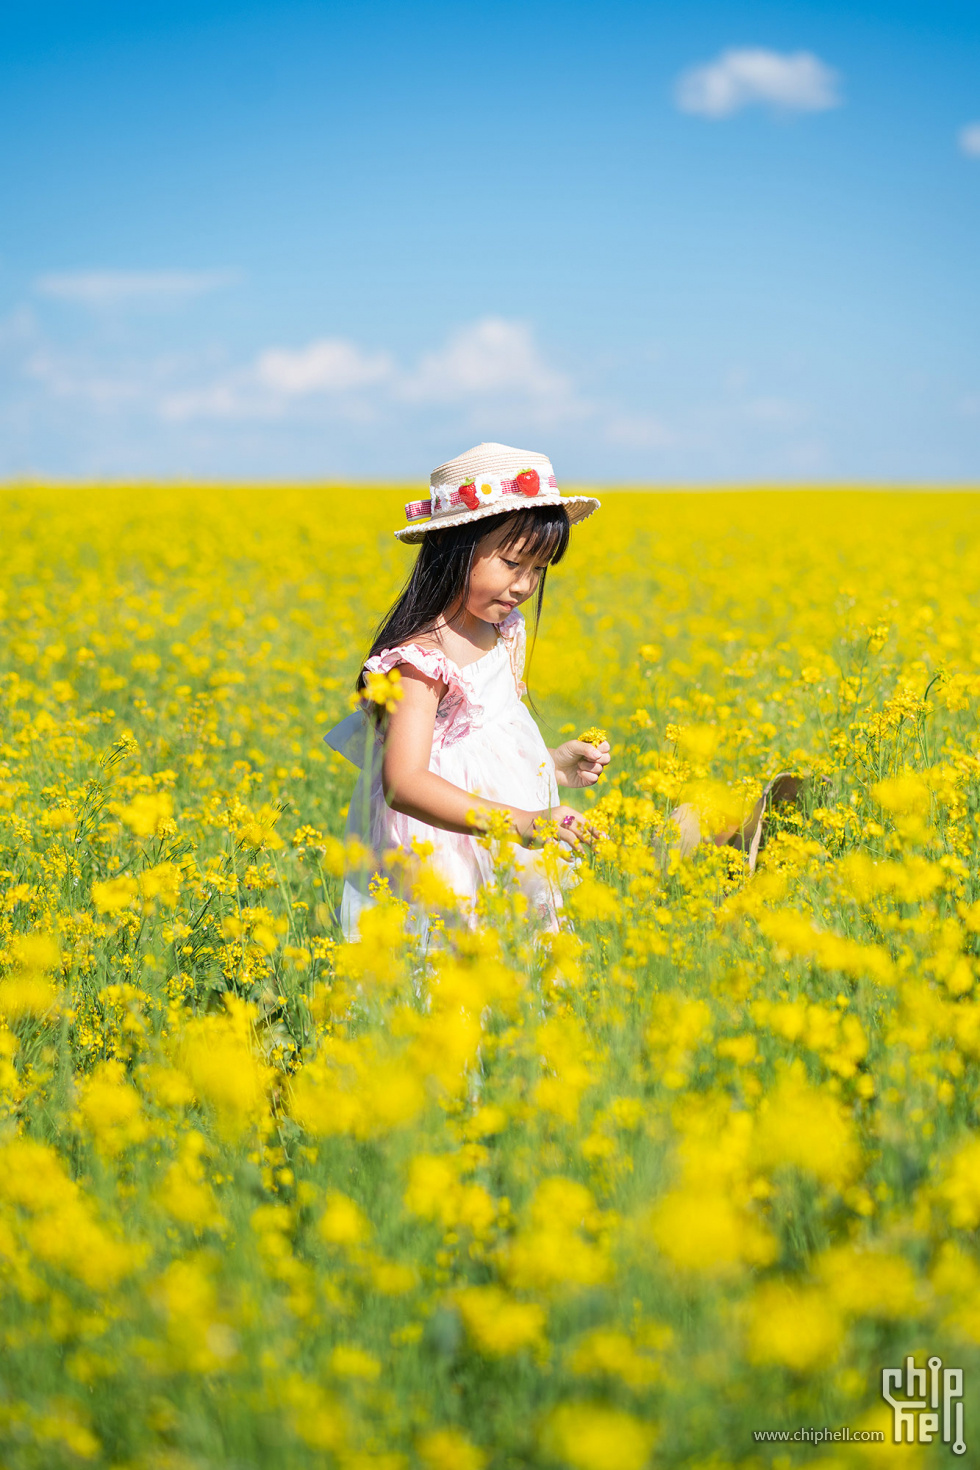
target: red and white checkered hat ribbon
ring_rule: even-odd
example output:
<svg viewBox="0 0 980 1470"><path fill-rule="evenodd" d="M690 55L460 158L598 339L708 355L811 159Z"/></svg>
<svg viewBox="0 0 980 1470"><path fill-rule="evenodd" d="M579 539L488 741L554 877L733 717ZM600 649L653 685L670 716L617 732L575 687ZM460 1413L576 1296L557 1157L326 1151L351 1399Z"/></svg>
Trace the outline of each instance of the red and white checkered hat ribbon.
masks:
<svg viewBox="0 0 980 1470"><path fill-rule="evenodd" d="M419 542L427 532L462 524L470 520L539 504L564 504L572 522L583 519L599 507L599 501L592 496L561 495L550 461L542 454L493 443L483 443L435 469L430 478L430 497L408 503L404 509L409 522L425 521L424 525L411 525L395 532L396 538L408 542Z"/></svg>

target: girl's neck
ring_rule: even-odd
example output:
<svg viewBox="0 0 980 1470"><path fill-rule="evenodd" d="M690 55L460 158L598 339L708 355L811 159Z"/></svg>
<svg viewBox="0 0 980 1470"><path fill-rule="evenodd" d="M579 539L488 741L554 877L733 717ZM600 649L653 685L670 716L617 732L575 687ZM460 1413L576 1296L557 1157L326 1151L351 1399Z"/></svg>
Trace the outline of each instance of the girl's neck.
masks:
<svg viewBox="0 0 980 1470"><path fill-rule="evenodd" d="M455 614L444 616L433 631L433 639L459 664L472 661L466 654L470 651L478 655L489 651L495 646L498 637L497 626L476 617L464 608Z"/></svg>
<svg viewBox="0 0 980 1470"><path fill-rule="evenodd" d="M496 640L496 625L486 622L472 614L464 607L455 614L444 619L445 626L453 632L478 646L485 646L488 639L492 642Z"/></svg>

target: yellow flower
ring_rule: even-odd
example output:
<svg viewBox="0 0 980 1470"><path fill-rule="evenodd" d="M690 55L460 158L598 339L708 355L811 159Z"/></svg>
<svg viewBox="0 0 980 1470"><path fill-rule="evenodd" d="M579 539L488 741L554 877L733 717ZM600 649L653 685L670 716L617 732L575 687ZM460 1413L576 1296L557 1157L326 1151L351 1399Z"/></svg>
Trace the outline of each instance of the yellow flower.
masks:
<svg viewBox="0 0 980 1470"><path fill-rule="evenodd" d="M898 776L876 783L871 793L885 810L896 816L925 816L930 809L931 797L928 785L921 777L914 773L907 772Z"/></svg>
<svg viewBox="0 0 980 1470"><path fill-rule="evenodd" d="M830 1365L836 1359L843 1342L843 1324L835 1307L822 1288L795 1286L781 1281L765 1282L757 1288L749 1302L747 1326L748 1354L753 1363L780 1363L799 1373L811 1372Z"/></svg>
<svg viewBox="0 0 980 1470"><path fill-rule="evenodd" d="M509 1356L528 1348L543 1347L546 1313L539 1304L515 1300L499 1287L491 1286L464 1288L456 1292L454 1298L467 1332L477 1349L489 1357Z"/></svg>
<svg viewBox="0 0 980 1470"><path fill-rule="evenodd" d="M980 1224L980 1140L970 1140L955 1151L946 1163L941 1177L936 1187L936 1196L946 1209L950 1223L954 1228L973 1230Z"/></svg>
<svg viewBox="0 0 980 1470"><path fill-rule="evenodd" d="M639 1351L628 1333L612 1329L597 1328L581 1338L569 1358L569 1366L572 1372L581 1376L599 1376L619 1378L632 1389L639 1390L661 1380L663 1376L663 1368L657 1360Z"/></svg>
<svg viewBox="0 0 980 1470"><path fill-rule="evenodd" d="M418 1284L418 1273L412 1266L371 1256L367 1261L372 1285L377 1292L384 1296L401 1296L413 1290Z"/></svg>
<svg viewBox="0 0 980 1470"><path fill-rule="evenodd" d="M808 1083L799 1065L795 1063L761 1105L752 1154L758 1166L766 1170L792 1165L826 1183L841 1186L853 1177L859 1161L859 1153L852 1125L840 1103L830 1094Z"/></svg>
<svg viewBox="0 0 980 1470"><path fill-rule="evenodd" d="M662 1254L683 1270L711 1277L727 1275L746 1265L765 1265L775 1258L777 1246L771 1234L751 1213L716 1186L693 1183L667 1193L652 1211L650 1225L653 1238Z"/></svg>
<svg viewBox="0 0 980 1470"><path fill-rule="evenodd" d="M193 1131L185 1136L179 1159L170 1165L163 1178L157 1197L162 1208L175 1220L198 1229L221 1229L225 1223L217 1205L213 1190L206 1180L203 1159L207 1142L200 1133Z"/></svg>
<svg viewBox="0 0 980 1470"><path fill-rule="evenodd" d="M567 1403L553 1409L545 1424L541 1439L546 1452L573 1470L644 1470L657 1437L656 1427L630 1414L599 1403Z"/></svg>
<svg viewBox="0 0 980 1470"><path fill-rule="evenodd" d="M184 1029L178 1053L181 1067L198 1097L213 1107L217 1129L227 1139L239 1138L253 1128L266 1113L266 1088L269 1078L269 1070L258 1056L252 1033L253 1014L245 1003L233 996L225 996L226 1014L201 1017L190 1021Z"/></svg>
<svg viewBox="0 0 980 1470"><path fill-rule="evenodd" d="M255 850L278 850L284 846L283 838L274 830L281 814L277 807L267 803L261 806L254 814L244 814L239 821L238 828L239 840L244 848Z"/></svg>
<svg viewBox="0 0 980 1470"><path fill-rule="evenodd" d="M907 1261L895 1254L876 1250L860 1250L850 1246L842 1246L825 1251L815 1262L815 1272L823 1281L834 1304L846 1315L879 1317L892 1320L899 1320L917 1315L920 1304L915 1275Z"/></svg>
<svg viewBox="0 0 980 1470"><path fill-rule="evenodd" d="M593 1055L592 1046L580 1022L572 1015L551 1018L537 1028L535 1039L537 1053L544 1059L548 1074L537 1083L532 1097L538 1108L573 1124L577 1117L581 1098L592 1080L593 1074L590 1065Z"/></svg>
<svg viewBox="0 0 980 1470"><path fill-rule="evenodd" d="M385 1040L369 1035L354 1041L330 1037L324 1039L319 1056L299 1071L292 1086L291 1111L297 1122L312 1134L323 1137L346 1135L362 1139L379 1137L392 1130L409 1126L425 1105L426 1095L419 1072L396 1054L392 1055Z"/></svg>
<svg viewBox="0 0 980 1470"><path fill-rule="evenodd" d="M329 1451L336 1455L346 1443L348 1428L344 1410L337 1400L318 1383L305 1379L297 1372L282 1372L281 1365L273 1359L269 1366L273 1379L267 1391L272 1402L280 1404L286 1409L292 1430L302 1442L317 1451Z"/></svg>
<svg viewBox="0 0 980 1470"><path fill-rule="evenodd" d="M12 1022L26 1016L40 1018L54 1018L61 1004L58 992L48 975L60 966L61 956L58 944L51 935L39 932L15 936L11 945L12 972L0 982L0 1015Z"/></svg>
<svg viewBox="0 0 980 1470"><path fill-rule="evenodd" d="M404 696L400 671L396 666L387 673L370 671L365 674L364 685L361 692L361 697L366 703L371 703L391 714Z"/></svg>
<svg viewBox="0 0 980 1470"><path fill-rule="evenodd" d="M68 1177L53 1148L25 1139L14 1139L0 1147L0 1199L27 1215L24 1231L26 1242L39 1260L76 1278L95 1291L111 1290L138 1265L141 1255L116 1232L108 1229L98 1220L95 1209L75 1181Z"/></svg>
<svg viewBox="0 0 980 1470"><path fill-rule="evenodd" d="M214 1261L204 1254L173 1261L164 1271L156 1284L152 1294L157 1306L164 1318L170 1366L178 1371L207 1374L228 1365L238 1352L237 1336L221 1312L213 1271Z"/></svg>
<svg viewBox="0 0 980 1470"><path fill-rule="evenodd" d="M404 1198L405 1207L420 1218L440 1221L445 1227L466 1227L478 1237L486 1235L496 1219L497 1210L495 1201L483 1186L476 1184L464 1184L459 1177L465 1161L461 1155L421 1155L411 1160L408 1185Z"/></svg>
<svg viewBox="0 0 980 1470"><path fill-rule="evenodd" d="M427 1470L483 1470L487 1462L487 1454L471 1442L466 1435L453 1427L433 1430L421 1436L416 1444L417 1452Z"/></svg>
<svg viewBox="0 0 980 1470"><path fill-rule="evenodd" d="M127 1079L123 1064L114 1061L101 1063L83 1084L78 1104L79 1118L101 1152L116 1156L130 1145L145 1140L149 1131L138 1092Z"/></svg>
<svg viewBox="0 0 980 1470"><path fill-rule="evenodd" d="M144 838L159 834L161 827L171 819L173 812L173 801L169 794L163 791L152 793L137 793L131 802L117 807L117 814L125 824L137 837Z"/></svg>
<svg viewBox="0 0 980 1470"><path fill-rule="evenodd" d="M164 862L143 870L139 877L139 889L145 904L149 905L158 898L171 909L178 903L181 884L181 871L174 863Z"/></svg>
<svg viewBox="0 0 980 1470"><path fill-rule="evenodd" d="M330 1354L329 1363L330 1371L340 1377L374 1381L380 1376L381 1365L378 1359L355 1346L347 1345L336 1345Z"/></svg>
<svg viewBox="0 0 980 1470"><path fill-rule="evenodd" d="M722 732L717 726L701 724L686 726L674 726L669 728L668 735L688 759L698 766L704 766L709 763L718 746ZM701 791L704 796L712 788L704 786ZM726 788L717 788L723 792Z"/></svg>
<svg viewBox="0 0 980 1470"><path fill-rule="evenodd" d="M586 873L581 880L568 894L567 903L570 910L577 919L585 921L605 921L618 919L621 912L621 901L619 895L608 885Z"/></svg>
<svg viewBox="0 0 980 1470"><path fill-rule="evenodd" d="M371 1223L356 1202L341 1193L334 1191L327 1195L326 1207L317 1227L321 1237L328 1245L355 1246L364 1243L371 1234Z"/></svg>
<svg viewBox="0 0 980 1470"><path fill-rule="evenodd" d="M105 914L115 914L133 905L139 891L139 885L135 879L126 874L103 882L97 881L92 885L92 900L98 912Z"/></svg>

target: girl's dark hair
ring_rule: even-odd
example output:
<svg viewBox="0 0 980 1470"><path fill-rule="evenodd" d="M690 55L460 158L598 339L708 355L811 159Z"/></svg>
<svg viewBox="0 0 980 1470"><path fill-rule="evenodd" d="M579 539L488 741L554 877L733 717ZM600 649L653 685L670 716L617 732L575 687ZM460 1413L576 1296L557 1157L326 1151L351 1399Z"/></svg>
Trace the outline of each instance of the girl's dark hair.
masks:
<svg viewBox="0 0 980 1470"><path fill-rule="evenodd" d="M522 553L555 565L566 553L571 527L564 505L537 505L469 521L454 527L426 533L410 577L400 595L377 629L368 657L433 631L441 618L451 615L463 605L469 588L474 553L481 540L501 527L507 527L497 547L503 553L522 543ZM546 573L542 573L538 586L534 618L535 634L542 607ZM363 665L356 686L364 687Z"/></svg>

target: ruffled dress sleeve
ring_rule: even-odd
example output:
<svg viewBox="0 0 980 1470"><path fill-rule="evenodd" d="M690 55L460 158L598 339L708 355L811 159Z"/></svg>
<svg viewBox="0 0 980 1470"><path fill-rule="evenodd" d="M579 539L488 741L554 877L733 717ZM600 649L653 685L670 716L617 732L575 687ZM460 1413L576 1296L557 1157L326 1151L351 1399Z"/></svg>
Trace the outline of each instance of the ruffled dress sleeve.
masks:
<svg viewBox="0 0 980 1470"><path fill-rule="evenodd" d="M366 671L386 673L400 664L409 664L430 679L444 683L447 687L437 710L433 739L433 747L456 742L465 736L482 715L482 709L475 701L457 665L439 650L424 648L416 644L407 644L384 650L367 660L364 666Z"/></svg>

